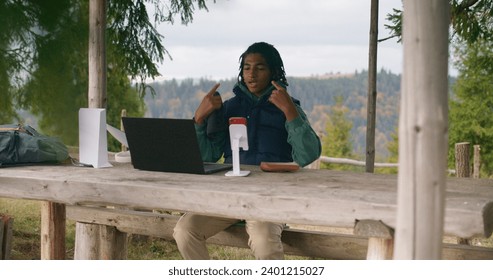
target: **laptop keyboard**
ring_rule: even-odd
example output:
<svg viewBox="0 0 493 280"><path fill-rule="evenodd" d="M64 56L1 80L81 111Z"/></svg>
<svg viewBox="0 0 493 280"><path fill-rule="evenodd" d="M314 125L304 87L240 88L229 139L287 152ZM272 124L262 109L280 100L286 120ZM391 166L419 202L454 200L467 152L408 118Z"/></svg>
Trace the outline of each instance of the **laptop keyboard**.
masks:
<svg viewBox="0 0 493 280"><path fill-rule="evenodd" d="M227 170L232 168L232 165L230 164L212 163L210 162L204 162L204 170L206 173L212 171L214 171Z"/></svg>

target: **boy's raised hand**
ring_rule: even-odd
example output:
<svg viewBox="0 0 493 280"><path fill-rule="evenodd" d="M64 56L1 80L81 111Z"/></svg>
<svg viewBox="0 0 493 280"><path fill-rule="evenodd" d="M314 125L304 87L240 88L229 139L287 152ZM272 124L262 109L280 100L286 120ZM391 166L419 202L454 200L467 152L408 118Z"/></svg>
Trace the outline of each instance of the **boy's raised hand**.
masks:
<svg viewBox="0 0 493 280"><path fill-rule="evenodd" d="M219 83L215 84L202 100L194 115L195 122L198 124L202 124L207 117L215 110L220 109L222 106L222 99L220 95L219 94L215 94L220 85Z"/></svg>
<svg viewBox="0 0 493 280"><path fill-rule="evenodd" d="M282 111L283 111L286 117L287 121L290 121L298 117L298 113L294 104L290 96L284 87L283 87L273 80L271 83L275 88L272 92L268 100L277 107Z"/></svg>

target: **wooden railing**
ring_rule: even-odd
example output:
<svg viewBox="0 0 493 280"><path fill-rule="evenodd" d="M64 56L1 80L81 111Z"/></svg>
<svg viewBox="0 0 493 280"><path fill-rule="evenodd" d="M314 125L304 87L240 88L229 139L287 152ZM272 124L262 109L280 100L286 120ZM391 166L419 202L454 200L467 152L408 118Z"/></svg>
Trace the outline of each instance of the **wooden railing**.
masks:
<svg viewBox="0 0 493 280"><path fill-rule="evenodd" d="M455 143L455 164L456 168L447 170L449 174L456 174L456 177L467 177L480 178L481 157L480 156L480 145L474 145L473 164L471 169L470 158L470 142ZM309 168L318 169L321 162L331 164L342 164L365 167L366 162L347 158L338 158L323 156L321 156L318 160L310 165ZM380 168L399 168L399 163L381 163L375 162L373 167Z"/></svg>

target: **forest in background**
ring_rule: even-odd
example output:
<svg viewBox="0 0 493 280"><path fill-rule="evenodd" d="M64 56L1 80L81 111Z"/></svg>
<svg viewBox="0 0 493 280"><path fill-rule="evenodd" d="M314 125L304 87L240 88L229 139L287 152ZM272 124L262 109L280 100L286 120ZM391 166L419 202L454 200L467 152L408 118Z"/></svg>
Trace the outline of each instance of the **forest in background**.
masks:
<svg viewBox="0 0 493 280"><path fill-rule="evenodd" d="M301 105L309 118L311 124L316 131L324 135L326 130L326 122L331 106L335 106L337 98L341 98L343 106L347 108L346 119L352 123L351 136L351 143L353 147L353 155L359 159L364 159L366 140L366 123L368 75L367 71L356 71L350 74L330 74L307 77L288 77L288 91L291 96L301 101ZM217 82L221 84L219 91L224 100L233 97L232 88L236 82L236 78L219 81L205 78L173 80L150 83L156 94L146 94L144 100L147 108L144 116L159 118L192 118L195 110L206 93ZM388 157L387 142L392 141L391 134L395 132L398 122L398 113L400 90L401 76L382 69L377 76L377 91L376 140L376 159L383 161Z"/></svg>

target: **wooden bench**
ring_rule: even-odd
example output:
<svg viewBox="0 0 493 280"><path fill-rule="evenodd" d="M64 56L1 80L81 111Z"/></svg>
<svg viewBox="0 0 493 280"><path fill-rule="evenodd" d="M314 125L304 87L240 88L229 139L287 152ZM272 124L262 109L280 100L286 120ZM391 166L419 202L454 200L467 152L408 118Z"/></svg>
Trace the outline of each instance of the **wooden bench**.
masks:
<svg viewBox="0 0 493 280"><path fill-rule="evenodd" d="M126 233L156 237L173 242L173 229L179 217L174 215L128 210L93 207L67 206L67 219L93 225L96 229L90 234L97 234L103 237L99 239L106 244L94 244L90 247L84 240L87 233L79 232L76 241L81 248L76 248L76 258L85 259L126 259ZM285 229L282 236L284 250L286 254L314 258L343 260L392 259L393 229L387 226L380 221L370 220L362 220L355 223L354 234L345 234L330 232L312 231L289 228ZM458 260L484 260L493 259L493 248L444 243L443 248L443 259ZM248 236L243 226L233 226L210 238L207 242L212 244L243 248L247 248ZM102 232L98 225L108 227Z"/></svg>

